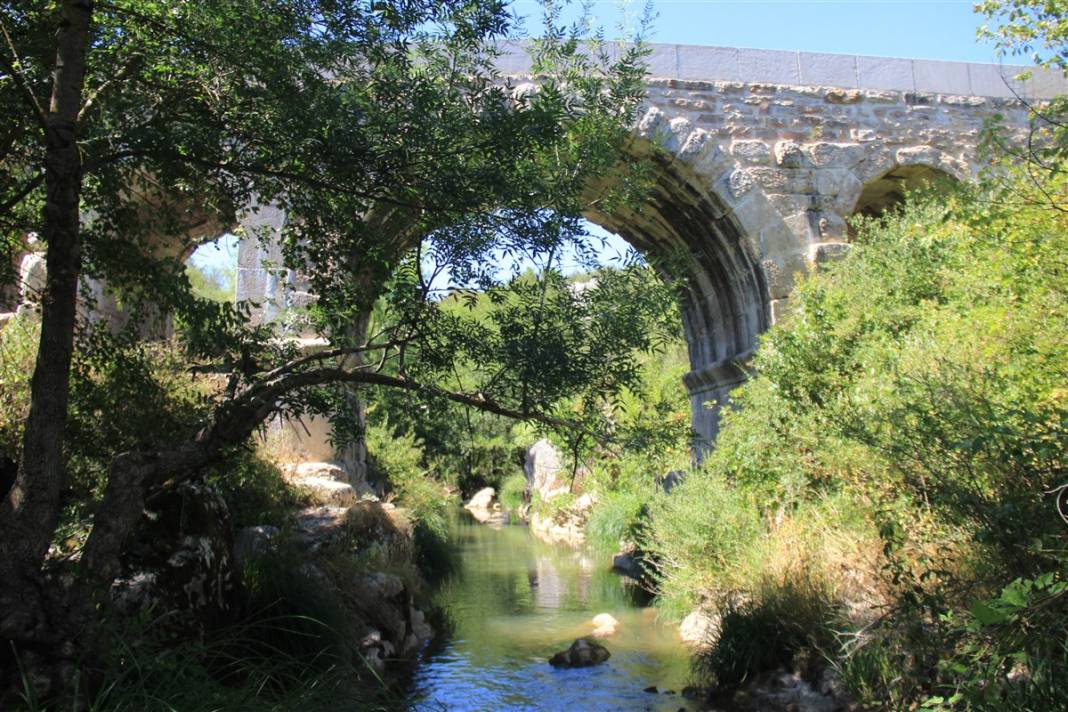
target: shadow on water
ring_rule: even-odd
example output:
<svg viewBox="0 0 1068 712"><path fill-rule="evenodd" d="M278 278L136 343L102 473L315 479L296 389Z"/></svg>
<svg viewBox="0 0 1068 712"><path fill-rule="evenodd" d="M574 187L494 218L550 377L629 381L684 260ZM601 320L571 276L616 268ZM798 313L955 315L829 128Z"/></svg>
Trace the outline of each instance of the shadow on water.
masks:
<svg viewBox="0 0 1068 712"><path fill-rule="evenodd" d="M681 694L654 694L643 691L649 687L678 691L688 682L689 658L679 642L674 627L658 624L653 609L641 606L635 594L603 561L581 551L546 545L535 540L524 526L507 526L497 529L475 523L464 513L456 513L450 534L458 559L453 572L439 584L434 599L446 619L446 634L428 649L425 660L414 673L410 697L413 710L677 710L690 708ZM609 662L593 668L557 671L547 664L548 657L594 629L590 619L600 613L611 613L620 623L617 634L602 641L613 654Z"/></svg>

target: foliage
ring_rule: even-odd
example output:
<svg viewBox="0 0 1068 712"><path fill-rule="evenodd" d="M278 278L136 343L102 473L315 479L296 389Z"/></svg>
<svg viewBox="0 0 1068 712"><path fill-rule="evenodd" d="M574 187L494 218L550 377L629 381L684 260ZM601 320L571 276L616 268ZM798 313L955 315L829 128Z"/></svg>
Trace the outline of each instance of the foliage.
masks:
<svg viewBox="0 0 1068 712"><path fill-rule="evenodd" d="M510 476L501 483L498 492L498 499L504 509L511 512L515 512L521 508L525 502L527 482L526 478L522 473L517 473Z"/></svg>
<svg viewBox="0 0 1068 712"><path fill-rule="evenodd" d="M440 484L433 479L432 474L424 465L425 457L422 448L411 433L394 429L387 423L380 425L371 423L365 431L371 474L373 478L388 486L399 504L409 510L414 521L437 539L444 540L447 536L447 498Z"/></svg>
<svg viewBox="0 0 1068 712"><path fill-rule="evenodd" d="M1068 69L1068 6L1061 0L985 0L976 4L976 10L986 15L988 19L994 21L994 26L984 25L978 32L980 38L993 39L1002 53L1020 54L1027 55L1036 65Z"/></svg>
<svg viewBox="0 0 1068 712"><path fill-rule="evenodd" d="M652 501L647 547L657 555L661 591L669 602L682 596L689 605L739 594L753 603L733 619L742 633L724 638L712 656L717 671L740 655L738 647L764 619L760 609L768 581L784 581L794 564L826 583L832 602L867 600L849 623L857 630L849 645L828 648L860 701L893 700L893 707L928 704L970 709L1053 708L1063 705L1046 681L1062 673L1064 631L1056 583L1063 577L1067 535L1053 498L1068 470L1068 416L1063 385L1068 374L1065 243L1068 231L1064 210L1052 208L1045 196L1064 196L1063 172L1054 172L1037 185L1022 167L985 183L913 203L900 215L858 223L858 238L847 258L803 281L794 294L792 314L764 336L755 360L756 376L735 393L723 419L717 450L671 496ZM825 633L843 624L828 612L823 624ZM1025 657L1029 675L1008 674ZM890 612L873 626L879 604ZM1002 590L995 603L976 604Z"/></svg>
<svg viewBox="0 0 1068 712"><path fill-rule="evenodd" d="M619 550L622 542L635 542L638 538L638 530L645 513L646 493L622 490L608 492L600 497L594 507L585 528L587 540L596 550L611 554Z"/></svg>
<svg viewBox="0 0 1068 712"><path fill-rule="evenodd" d="M198 298L223 303L233 301L236 297L236 268L225 271L211 268L201 268L191 264L187 264L186 269L192 293Z"/></svg>
<svg viewBox="0 0 1068 712"><path fill-rule="evenodd" d="M758 587L750 600L728 601L724 606L714 647L695 659L695 670L706 679L711 679L720 690L728 690L763 673L782 668L803 667L803 656L810 656L817 665L826 653L836 647L837 641L829 622L837 618L836 604L823 586L801 574L783 581ZM808 675L812 670L802 670Z"/></svg>
<svg viewBox="0 0 1068 712"><path fill-rule="evenodd" d="M249 526L270 525L282 528L287 525L294 512L306 499L285 481L278 467L262 453L245 445L222 455L217 463L212 465L204 475L205 482L216 489L226 502L234 530Z"/></svg>
<svg viewBox="0 0 1068 712"><path fill-rule="evenodd" d="M36 355L39 336L39 326L31 318L17 317L0 328L0 456L16 461L19 459L24 420L29 409L29 375Z"/></svg>

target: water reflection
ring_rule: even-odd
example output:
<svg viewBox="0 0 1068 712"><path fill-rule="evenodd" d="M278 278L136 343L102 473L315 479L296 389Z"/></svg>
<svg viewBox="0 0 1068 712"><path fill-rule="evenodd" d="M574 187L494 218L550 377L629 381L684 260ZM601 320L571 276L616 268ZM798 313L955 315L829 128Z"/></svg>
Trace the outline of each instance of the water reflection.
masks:
<svg viewBox="0 0 1068 712"><path fill-rule="evenodd" d="M435 597L449 619L453 634L431 653L414 677L412 694L413 708L419 710L689 710L681 695L649 694L642 689L654 685L663 690L680 690L686 683L689 663L672 627L657 624L654 610L635 606L632 594L605 565L580 552L545 545L532 539L525 527L512 526L496 529L473 523L465 514L458 514L451 533L459 552L459 567L440 587ZM549 656L594 629L591 620L597 613L609 613L620 622L619 632L604 641L613 656L605 665L581 670L553 670L546 662Z"/></svg>

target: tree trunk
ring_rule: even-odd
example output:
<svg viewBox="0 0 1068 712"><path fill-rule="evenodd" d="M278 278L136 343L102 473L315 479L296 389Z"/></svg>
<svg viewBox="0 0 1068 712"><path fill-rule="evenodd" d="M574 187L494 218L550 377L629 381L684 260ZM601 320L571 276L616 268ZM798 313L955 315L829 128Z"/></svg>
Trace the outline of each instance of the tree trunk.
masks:
<svg viewBox="0 0 1068 712"><path fill-rule="evenodd" d="M82 184L82 168L77 142L77 118L82 101L93 4L87 0L63 0L62 21L57 36L57 53L52 95L45 128L46 153L45 158L46 201L43 212L43 237L47 244L47 281L42 306L42 328L37 359L31 384L31 406L25 429L22 455L15 483L0 506L0 580L4 581L0 595L0 638L16 643L40 641L43 629L51 628L44 621L39 575L59 516L64 478L62 454L67 414L80 259L79 209Z"/></svg>

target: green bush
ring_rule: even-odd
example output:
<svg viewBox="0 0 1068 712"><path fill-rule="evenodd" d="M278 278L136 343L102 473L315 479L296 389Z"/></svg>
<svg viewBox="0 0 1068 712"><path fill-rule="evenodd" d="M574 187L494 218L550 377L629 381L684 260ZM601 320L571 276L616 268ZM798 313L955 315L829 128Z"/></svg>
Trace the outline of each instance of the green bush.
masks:
<svg viewBox="0 0 1068 712"><path fill-rule="evenodd" d="M849 256L801 282L791 299L793 312L764 336L754 363L757 375L735 393L723 417L716 450L674 495L653 501L647 546L656 553L663 599L693 605L699 597L749 601L728 611L718 645L706 662L717 680L736 680L748 671L786 663L792 650L815 644L826 649L859 702L961 709L1051 709L1064 707L1064 695L1052 681L1064 675L1068 637L1060 585L1068 559L1068 535L1052 498L1068 467L1068 266L1068 210L1052 209L1065 187L1064 173L1052 173L1038 186L1022 175L1011 185L964 186L939 198L919 200L898 215L858 223L858 236ZM811 579L828 582L829 604L810 607L790 589L790 550ZM837 625L834 612L845 595L863 606L851 624L859 631L844 648L818 634ZM868 626L878 605L890 613Z"/></svg>
<svg viewBox="0 0 1068 712"><path fill-rule="evenodd" d="M752 598L742 601L729 601L724 604L715 646L695 659L695 668L703 679L711 681L719 688L729 689L764 672L769 672L782 667L799 667L802 673L813 674L827 652L837 647L837 635L831 624L837 617L836 603L825 588L803 575L785 581L767 584L752 592Z"/></svg>
<svg viewBox="0 0 1068 712"><path fill-rule="evenodd" d="M238 448L229 452L210 467L205 477L207 483L214 487L226 501L235 529L265 524L284 528L295 511L305 503L306 498L284 480L278 467L254 450L246 448Z"/></svg>
<svg viewBox="0 0 1068 712"><path fill-rule="evenodd" d="M507 478L501 483L498 495L498 499L501 504L507 511L514 512L520 509L526 500L526 493L527 481L525 475L521 473L515 473Z"/></svg>
<svg viewBox="0 0 1068 712"><path fill-rule="evenodd" d="M0 328L0 456L17 462L21 456L23 426L29 410L30 394L29 388L40 336L40 325L34 321L23 317L16 317Z"/></svg>
<svg viewBox="0 0 1068 712"><path fill-rule="evenodd" d="M656 497L649 503L650 519L641 546L651 554L656 566L662 603L679 610L698 604L701 593L714 585L728 585L735 563L744 559L747 549L755 544L762 532L757 506L744 492L733 486L719 474L706 469L699 469L688 477L669 494Z"/></svg>
<svg viewBox="0 0 1068 712"><path fill-rule="evenodd" d="M597 550L607 553L617 552L623 542L636 543L639 537L638 531L646 509L647 494L627 491L607 492L596 504L590 516L585 529L588 542Z"/></svg>
<svg viewBox="0 0 1068 712"><path fill-rule="evenodd" d="M424 465L425 455L414 435L409 432L397 432L388 422L380 424L373 421L368 424L366 431L367 448L372 477L387 482L399 504L408 509L416 525L424 527L432 535L442 540L447 539L447 500L442 485L432 477L432 472Z"/></svg>

